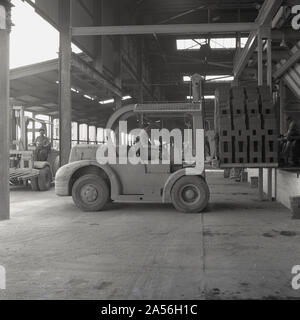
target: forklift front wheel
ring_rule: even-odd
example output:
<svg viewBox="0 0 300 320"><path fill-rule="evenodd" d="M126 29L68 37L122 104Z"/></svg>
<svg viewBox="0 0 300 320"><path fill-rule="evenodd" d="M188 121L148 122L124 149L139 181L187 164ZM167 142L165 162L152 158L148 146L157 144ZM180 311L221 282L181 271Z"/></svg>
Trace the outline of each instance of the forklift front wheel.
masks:
<svg viewBox="0 0 300 320"><path fill-rule="evenodd" d="M88 174L81 177L77 180L75 182L72 189L72 196L73 200L77 207L84 211L88 211L90 212L97 211L101 211L109 201L109 187L107 183L104 179L99 176L92 174Z"/></svg>
<svg viewBox="0 0 300 320"><path fill-rule="evenodd" d="M177 181L174 185L171 191L171 196L172 202L175 208L179 211L189 213L199 213L203 211L207 206L209 201L210 193L209 189L205 180L200 177L196 176L184 176Z"/></svg>
<svg viewBox="0 0 300 320"><path fill-rule="evenodd" d="M38 178L36 177L32 178L31 177L30 182L32 191L40 191L39 189L38 182Z"/></svg>
<svg viewBox="0 0 300 320"><path fill-rule="evenodd" d="M42 169L41 169L37 179L38 179L38 186L40 191L46 191L50 190L52 181L52 176L50 168L47 166Z"/></svg>

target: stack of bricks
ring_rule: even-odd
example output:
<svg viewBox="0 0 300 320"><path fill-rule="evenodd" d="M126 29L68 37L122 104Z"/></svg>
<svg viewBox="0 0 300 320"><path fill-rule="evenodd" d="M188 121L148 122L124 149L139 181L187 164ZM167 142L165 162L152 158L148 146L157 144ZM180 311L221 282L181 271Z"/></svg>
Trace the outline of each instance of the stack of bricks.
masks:
<svg viewBox="0 0 300 320"><path fill-rule="evenodd" d="M216 92L216 123L219 135L219 158L222 163L274 163L278 161L278 150L277 137L278 135L275 111L269 87L234 87L229 90L219 89Z"/></svg>
<svg viewBox="0 0 300 320"><path fill-rule="evenodd" d="M278 161L278 141L277 143L278 133L277 122L274 105L272 102L272 98L270 92L267 87L259 87L260 93L262 109L263 121L263 136L264 140L265 152L264 159L265 157L265 162L269 163L273 163Z"/></svg>
<svg viewBox="0 0 300 320"><path fill-rule="evenodd" d="M260 108L260 98L259 93L257 87L246 87L246 106L249 124L249 129L247 133L249 144L249 163L263 163L263 139L262 124L262 120Z"/></svg>
<svg viewBox="0 0 300 320"><path fill-rule="evenodd" d="M235 87L231 89L231 95L233 125L234 129L233 132L234 152L233 161L239 163L247 163L247 135L244 134L247 130L246 121L245 97L244 88L242 87Z"/></svg>
<svg viewBox="0 0 300 320"><path fill-rule="evenodd" d="M222 163L232 163L233 160L232 156L233 152L232 141L232 129L233 129L231 116L230 93L228 90L221 89L216 92L216 96L218 103L218 114L217 118L218 122L218 127L220 128L219 137L219 152L222 156Z"/></svg>

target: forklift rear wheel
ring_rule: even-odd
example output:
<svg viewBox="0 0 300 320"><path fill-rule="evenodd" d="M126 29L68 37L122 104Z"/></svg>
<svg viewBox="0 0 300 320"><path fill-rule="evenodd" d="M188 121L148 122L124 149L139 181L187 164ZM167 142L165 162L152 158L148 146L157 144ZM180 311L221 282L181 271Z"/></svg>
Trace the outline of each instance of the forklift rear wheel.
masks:
<svg viewBox="0 0 300 320"><path fill-rule="evenodd" d="M38 179L36 176L35 178L31 178L30 181L32 191L40 191L39 188L38 183Z"/></svg>
<svg viewBox="0 0 300 320"><path fill-rule="evenodd" d="M72 196L73 200L77 207L84 211L90 211L88 212L97 211L101 211L109 201L109 187L106 181L102 178L98 176L92 174L88 174L79 178L74 184L72 190Z"/></svg>
<svg viewBox="0 0 300 320"><path fill-rule="evenodd" d="M205 180L200 177L196 176L184 176L177 181L174 185L171 191L171 196L172 202L175 208L179 211L189 213L199 213L204 210L207 206L209 201L210 193L209 189Z"/></svg>
<svg viewBox="0 0 300 320"><path fill-rule="evenodd" d="M37 179L38 179L38 186L40 191L47 191L51 188L52 176L50 168L48 166L42 169L41 168L39 175Z"/></svg>

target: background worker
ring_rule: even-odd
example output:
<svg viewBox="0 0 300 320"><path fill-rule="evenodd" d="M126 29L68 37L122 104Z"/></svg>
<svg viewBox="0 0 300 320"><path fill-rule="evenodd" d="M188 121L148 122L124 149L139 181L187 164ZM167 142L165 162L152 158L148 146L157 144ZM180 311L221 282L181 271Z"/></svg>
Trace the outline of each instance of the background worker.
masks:
<svg viewBox="0 0 300 320"><path fill-rule="evenodd" d="M40 135L36 138L35 142L36 150L35 154L36 156L36 160L39 161L47 161L49 153L50 153L51 149L51 142L49 138L45 135L45 129L43 128L42 127L39 131Z"/></svg>
<svg viewBox="0 0 300 320"><path fill-rule="evenodd" d="M288 129L286 133L279 139L280 143L280 147L281 157L284 164L288 164L288 161L290 154L294 163L295 154L299 152L298 147L296 142L299 140L299 136L300 136L298 124L293 119L290 115L286 119Z"/></svg>

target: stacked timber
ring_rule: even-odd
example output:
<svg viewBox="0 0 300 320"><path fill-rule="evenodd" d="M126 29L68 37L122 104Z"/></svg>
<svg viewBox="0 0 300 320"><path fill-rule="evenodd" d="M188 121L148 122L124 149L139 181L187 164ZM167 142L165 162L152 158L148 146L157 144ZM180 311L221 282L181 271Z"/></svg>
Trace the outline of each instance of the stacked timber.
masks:
<svg viewBox="0 0 300 320"><path fill-rule="evenodd" d="M273 102L269 87L263 86L261 87L234 87L229 90L221 88L216 90L215 121L215 126L219 137L218 148L218 155L221 163L225 164L244 163L258 164L267 163L276 163L278 160L278 145L277 141L278 133L276 116Z"/></svg>

